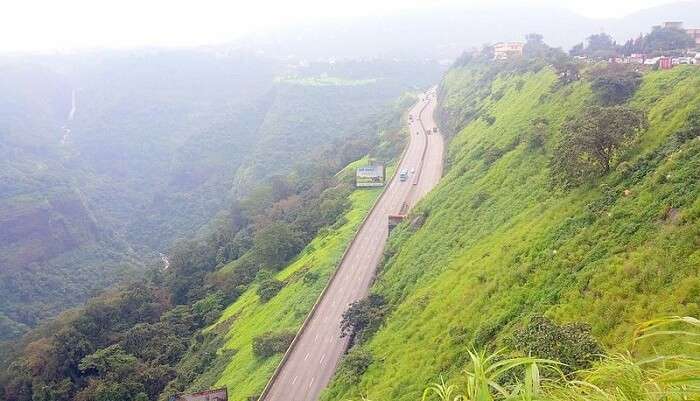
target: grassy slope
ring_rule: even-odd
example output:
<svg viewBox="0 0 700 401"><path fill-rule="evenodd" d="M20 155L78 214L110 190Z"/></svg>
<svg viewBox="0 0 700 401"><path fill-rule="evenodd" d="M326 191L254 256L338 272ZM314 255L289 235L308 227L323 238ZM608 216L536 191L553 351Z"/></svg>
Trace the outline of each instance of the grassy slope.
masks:
<svg viewBox="0 0 700 401"><path fill-rule="evenodd" d="M700 314L700 221L700 141L691 140L669 155L643 163L642 159L669 140L670 135L682 127L689 112L700 109L700 69L678 68L671 71L649 73L632 103L648 111L651 128L640 138L618 169L600 182L565 193L550 190L548 183L548 161L563 121L593 99L584 81L554 92L549 90L557 77L550 71L494 80L492 93L503 92L502 97L492 95L483 100L484 109L497 120L490 126L478 118L462 129L449 146L449 170L439 186L416 210L429 216L423 226L415 232L404 226L393 232L388 251L390 256L375 286L397 306L385 325L366 346L376 361L355 381L338 377L324 395L323 400L359 399L362 394L373 400L418 400L425 385L442 374L453 378L465 364L466 347L498 347L509 332L535 314L546 314L561 322L586 321L592 325L593 332L609 349L621 349L635 323L664 314L696 315ZM461 93L475 82L469 68L450 72L446 78L447 102L470 105L469 93ZM515 139L530 130L530 120L539 115L551 121L544 150L532 150ZM495 146L507 152L489 167L483 160L484 151ZM680 212L675 220L664 217L671 205ZM624 189L632 190L630 196L623 196ZM525 84L518 90L518 80Z"/></svg>
<svg viewBox="0 0 700 401"><path fill-rule="evenodd" d="M229 391L229 399L233 401L245 400L252 395L259 394L281 359L281 354L262 360L258 359L252 354L252 339L268 331L297 330L310 310L338 263L345 249L372 205L380 193L381 189L355 190L350 197L351 207L338 226L319 234L294 262L278 273L277 279L287 282L285 287L272 299L266 303L261 303L254 286L246 292L234 303L227 308L217 324L231 325L227 332L226 349L234 351L221 375L216 382L216 386L227 386ZM308 277L318 274L314 280L304 280L304 275L311 273ZM195 383L193 388L197 388L199 383Z"/></svg>

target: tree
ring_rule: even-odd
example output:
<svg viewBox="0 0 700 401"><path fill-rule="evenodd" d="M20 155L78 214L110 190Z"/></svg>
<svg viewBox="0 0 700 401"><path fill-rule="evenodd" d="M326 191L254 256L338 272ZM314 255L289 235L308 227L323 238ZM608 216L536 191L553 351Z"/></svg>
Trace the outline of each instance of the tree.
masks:
<svg viewBox="0 0 700 401"><path fill-rule="evenodd" d="M686 49L695 47L695 40L683 30L671 28L665 28L657 27L644 37L643 44L643 50L646 52L660 52L664 51Z"/></svg>
<svg viewBox="0 0 700 401"><path fill-rule="evenodd" d="M590 35L587 39L588 44L586 48L586 54L593 57L606 58L616 55L616 44L610 35L603 33Z"/></svg>
<svg viewBox="0 0 700 401"><path fill-rule="evenodd" d="M591 88L603 105L610 105L622 103L631 98L643 80L641 74L625 65L617 64L609 64L608 66L595 70L591 74Z"/></svg>
<svg viewBox="0 0 700 401"><path fill-rule="evenodd" d="M300 250L302 243L299 233L294 230L288 223L277 222L269 225L256 234L253 241L254 245L255 253L260 264L270 268L280 268L283 264L294 256Z"/></svg>
<svg viewBox="0 0 700 401"><path fill-rule="evenodd" d="M579 43L575 45L569 50L569 55L573 57L576 56L582 56L585 54L584 49L584 45L583 43Z"/></svg>
<svg viewBox="0 0 700 401"><path fill-rule="evenodd" d="M525 36L526 42L523 48L523 56L530 58L542 58L546 57L550 49L550 47L545 43L541 34L534 33L530 33Z"/></svg>
<svg viewBox="0 0 700 401"><path fill-rule="evenodd" d="M581 323L572 323L560 325L545 317L539 316L534 318L526 327L515 331L511 341L514 348L529 356L559 361L564 364L562 368L567 374L578 370L590 368L592 364L603 356L603 348L591 334L591 329L589 325Z"/></svg>
<svg viewBox="0 0 700 401"><path fill-rule="evenodd" d="M620 150L628 146L631 141L647 124L645 113L626 106L602 107L596 106L587 109L581 115L565 124L563 130L563 138L555 150L551 166L554 181L567 186L578 184L592 177L600 176L609 172L612 160L619 155Z"/></svg>
<svg viewBox="0 0 700 401"><path fill-rule="evenodd" d="M368 368L374 360L373 356L369 351L359 348L353 348L345 357L342 363L339 373L340 376L344 376L351 380L353 380L361 376Z"/></svg>
<svg viewBox="0 0 700 401"><path fill-rule="evenodd" d="M580 72L579 65L573 60L567 57L561 57L554 61L553 66L555 71L558 76L558 83L563 86L567 85L580 79Z"/></svg>
<svg viewBox="0 0 700 401"><path fill-rule="evenodd" d="M105 377L109 375L119 378L124 378L135 372L138 366L138 359L132 355L128 354L122 349L120 345L113 345L106 348L99 350L92 354L86 357L81 361L79 366L82 372L95 374L99 376Z"/></svg>
<svg viewBox="0 0 700 401"><path fill-rule="evenodd" d="M285 352L289 347L296 334L291 331L284 331L279 333L267 332L260 336L253 337L252 349L254 354L259 358L266 358L275 354Z"/></svg>

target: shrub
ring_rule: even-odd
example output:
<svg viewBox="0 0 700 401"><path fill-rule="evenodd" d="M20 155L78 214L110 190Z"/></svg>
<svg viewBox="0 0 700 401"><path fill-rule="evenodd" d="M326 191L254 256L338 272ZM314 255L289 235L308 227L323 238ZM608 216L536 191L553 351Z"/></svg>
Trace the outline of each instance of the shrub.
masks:
<svg viewBox="0 0 700 401"><path fill-rule="evenodd" d="M483 155L484 161L487 166L490 166L503 156L505 152L501 149L497 147L494 146L486 150Z"/></svg>
<svg viewBox="0 0 700 401"><path fill-rule="evenodd" d="M475 209L479 208L481 204L490 198L491 196L488 192L479 191L472 198L470 207L471 209Z"/></svg>
<svg viewBox="0 0 700 401"><path fill-rule="evenodd" d="M365 350L356 348L349 352L343 361L340 371L342 375L352 380L364 374L373 361L373 357L371 353Z"/></svg>
<svg viewBox="0 0 700 401"><path fill-rule="evenodd" d="M319 273L312 271L307 271L303 276L303 283L308 285L312 284L318 280L320 276Z"/></svg>
<svg viewBox="0 0 700 401"><path fill-rule="evenodd" d="M567 186L578 184L588 179L608 173L612 162L640 131L646 127L647 121L644 113L625 106L603 107L596 106L588 109L581 115L565 124L563 138L555 150L551 164L554 181Z"/></svg>
<svg viewBox="0 0 700 401"><path fill-rule="evenodd" d="M483 114L482 117L481 117L485 123L489 126L491 126L495 123L496 119L495 117L487 113Z"/></svg>
<svg viewBox="0 0 700 401"><path fill-rule="evenodd" d="M607 66L593 71L591 75L591 87L601 104L608 105L620 104L630 99L641 83L642 77L640 73L631 69L627 66L618 64L611 64Z"/></svg>
<svg viewBox="0 0 700 401"><path fill-rule="evenodd" d="M222 292L218 291L213 293L193 304L192 309L194 316L199 322L199 327L208 325L214 322L221 314L223 307L224 296Z"/></svg>
<svg viewBox="0 0 700 401"><path fill-rule="evenodd" d="M539 316L534 318L526 327L515 331L511 341L514 348L528 355L558 361L564 364L561 369L567 373L591 367L593 363L601 358L604 352L602 347L590 333L591 329L589 325L581 323L574 323L559 325L547 318Z"/></svg>
<svg viewBox="0 0 700 401"><path fill-rule="evenodd" d="M261 302L266 302L273 298L284 287L284 283L276 279L270 274L260 274L264 276L261 280L259 285L256 290L257 295L260 297Z"/></svg>
<svg viewBox="0 0 700 401"><path fill-rule="evenodd" d="M341 324L341 337L349 336L352 340L358 343L367 338L377 330L383 322L388 312L388 306L383 296L373 294L366 298L352 303L348 309L343 314Z"/></svg>
<svg viewBox="0 0 700 401"><path fill-rule="evenodd" d="M580 71L579 66L576 62L571 60L567 58L563 58L557 61L552 65L558 77L558 81L557 82L559 86L565 86L576 81L580 80Z"/></svg>
<svg viewBox="0 0 700 401"><path fill-rule="evenodd" d="M283 353L288 349L295 336L294 331L284 331L276 333L268 332L253 338L252 349L255 356L259 358L266 358L278 353Z"/></svg>

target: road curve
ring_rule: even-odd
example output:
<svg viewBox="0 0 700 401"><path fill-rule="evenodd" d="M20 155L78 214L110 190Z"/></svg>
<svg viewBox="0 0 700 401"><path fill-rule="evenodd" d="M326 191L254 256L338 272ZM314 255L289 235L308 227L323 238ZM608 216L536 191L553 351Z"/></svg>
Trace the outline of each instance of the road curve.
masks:
<svg viewBox="0 0 700 401"><path fill-rule="evenodd" d="M409 209L436 185L441 178L444 146L441 134L431 132L435 126L433 115L436 104L435 87L424 94L421 99L409 112L414 118L409 123L410 141L398 169L415 169L414 175L402 183L396 174L356 235L330 284L319 300L307 321L305 326L260 398L263 401L316 401L320 393L328 384L340 359L347 348L347 338L340 338L340 323L343 313L351 303L367 296L378 263L381 259L388 234L388 215L400 213L405 207Z"/></svg>

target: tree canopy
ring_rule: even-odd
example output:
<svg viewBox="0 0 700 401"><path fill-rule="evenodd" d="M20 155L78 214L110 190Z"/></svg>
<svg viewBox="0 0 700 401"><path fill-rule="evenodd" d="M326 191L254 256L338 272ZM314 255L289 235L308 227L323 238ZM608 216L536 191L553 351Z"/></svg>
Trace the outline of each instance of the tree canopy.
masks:
<svg viewBox="0 0 700 401"><path fill-rule="evenodd" d="M552 173L556 181L566 186L574 185L609 172L613 161L619 154L620 150L626 147L637 134L641 130L645 128L647 124L645 113L626 106L605 107L595 106L589 108L583 113L565 124L563 131L563 138L555 150L552 162Z"/></svg>

